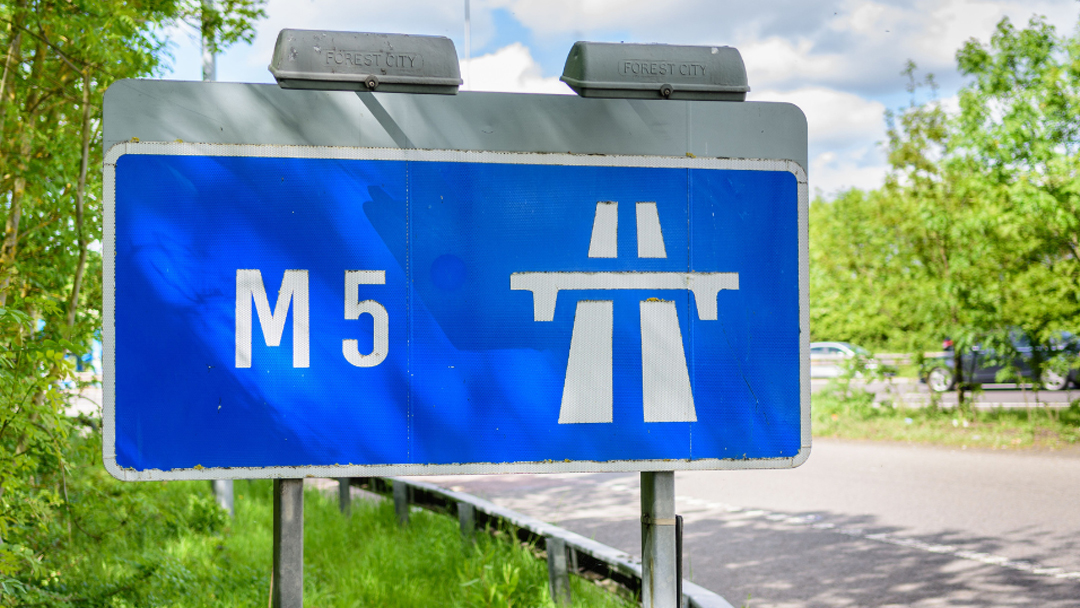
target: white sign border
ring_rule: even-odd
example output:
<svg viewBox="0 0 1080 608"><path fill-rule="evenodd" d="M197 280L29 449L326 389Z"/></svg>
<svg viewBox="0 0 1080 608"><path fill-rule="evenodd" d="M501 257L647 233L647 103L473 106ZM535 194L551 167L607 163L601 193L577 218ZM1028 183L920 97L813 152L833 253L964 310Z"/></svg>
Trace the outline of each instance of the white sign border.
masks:
<svg viewBox="0 0 1080 608"><path fill-rule="evenodd" d="M811 448L808 275L808 223L809 197L806 171L793 160L545 153L312 146L130 141L113 145L105 155L103 181L104 209L103 232L103 460L106 470L116 478L125 481L335 477L532 473L564 473L701 470L782 469L798 467L808 459ZM294 467L238 467L138 470L117 465L115 451L115 174L117 161L126 154L177 156L221 156L275 158L408 161L619 167L713 169L791 172L797 179L799 279L801 447L793 457L752 459L677 459L589 461L553 461L493 463L298 466Z"/></svg>

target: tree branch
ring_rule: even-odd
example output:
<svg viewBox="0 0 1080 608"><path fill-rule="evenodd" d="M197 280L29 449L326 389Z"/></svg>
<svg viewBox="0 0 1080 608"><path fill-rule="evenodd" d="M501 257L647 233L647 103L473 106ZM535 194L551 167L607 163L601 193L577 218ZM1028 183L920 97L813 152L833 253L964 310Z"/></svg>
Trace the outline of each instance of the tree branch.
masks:
<svg viewBox="0 0 1080 608"><path fill-rule="evenodd" d="M78 303L78 299L86 263L88 246L84 231L84 208L86 185L90 150L91 114L90 98L91 94L91 81L89 69L83 72L83 89L82 102L83 108L81 161L79 179L75 194L76 208L76 231L78 239L79 256L68 304L67 323L69 329L74 326Z"/></svg>

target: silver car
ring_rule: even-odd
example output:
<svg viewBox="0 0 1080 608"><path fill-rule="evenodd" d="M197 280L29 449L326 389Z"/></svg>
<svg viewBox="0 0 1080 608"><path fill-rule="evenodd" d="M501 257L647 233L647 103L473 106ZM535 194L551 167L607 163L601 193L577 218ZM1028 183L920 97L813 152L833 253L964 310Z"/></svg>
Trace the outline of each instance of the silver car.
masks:
<svg viewBox="0 0 1080 608"><path fill-rule="evenodd" d="M872 357L871 353L864 348L845 342L812 342L810 346L810 372L811 378L834 378L840 376L844 371L844 363L858 355L868 358L867 368L871 370L877 368L878 364Z"/></svg>

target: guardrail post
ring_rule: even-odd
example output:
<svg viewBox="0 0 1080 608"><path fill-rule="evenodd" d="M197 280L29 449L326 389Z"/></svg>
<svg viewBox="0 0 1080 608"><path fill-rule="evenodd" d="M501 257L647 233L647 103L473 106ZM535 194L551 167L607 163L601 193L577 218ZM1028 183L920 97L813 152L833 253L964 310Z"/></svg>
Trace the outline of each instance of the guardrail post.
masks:
<svg viewBox="0 0 1080 608"><path fill-rule="evenodd" d="M273 537L272 608L302 608L303 588L303 479L275 479L273 491Z"/></svg>
<svg viewBox="0 0 1080 608"><path fill-rule="evenodd" d="M339 490L339 510L347 519L351 514L351 478L338 478Z"/></svg>
<svg viewBox="0 0 1080 608"><path fill-rule="evenodd" d="M563 539L552 536L545 536L545 542L549 579L549 587L552 600L558 606L570 606L572 602L567 560L566 546Z"/></svg>
<svg viewBox="0 0 1080 608"><path fill-rule="evenodd" d="M394 479L393 484L393 496L395 512L399 524L404 525L408 524L409 518L409 503L408 486L403 482Z"/></svg>
<svg viewBox="0 0 1080 608"><path fill-rule="evenodd" d="M218 504L229 513L230 517L234 515L234 503L233 480L229 479L218 479L212 481L212 487Z"/></svg>
<svg viewBox="0 0 1080 608"><path fill-rule="evenodd" d="M475 531L475 508L472 504L464 502L458 502L457 506L460 530L463 537L467 540L471 542L473 539Z"/></svg>
<svg viewBox="0 0 1080 608"><path fill-rule="evenodd" d="M680 604L677 598L675 542L676 522L674 502L674 472L670 471L643 472L639 475L641 480L642 598L643 608L675 608Z"/></svg>
<svg viewBox="0 0 1080 608"><path fill-rule="evenodd" d="M514 536L527 538L532 541L539 542L551 533L548 525L519 513L515 514L482 500L475 503L459 502L461 495L424 481L416 481L407 484L412 492L423 492L423 504L441 511L448 511L457 508L459 520L467 520L467 525L462 525L462 534L475 529L476 517L478 512L486 523L501 527L506 525L516 530ZM566 547L568 564L576 571L593 572L613 580L633 592L645 588L641 578L640 570L620 551L566 531L564 536L560 535ZM719 595L686 581L684 590L683 607L694 607L731 608L731 604ZM357 478L357 485L365 485L381 495L389 494L392 478ZM672 531L672 554L674 555L674 529L678 523L666 526ZM672 593L670 606L678 606ZM670 508L674 512L673 501Z"/></svg>

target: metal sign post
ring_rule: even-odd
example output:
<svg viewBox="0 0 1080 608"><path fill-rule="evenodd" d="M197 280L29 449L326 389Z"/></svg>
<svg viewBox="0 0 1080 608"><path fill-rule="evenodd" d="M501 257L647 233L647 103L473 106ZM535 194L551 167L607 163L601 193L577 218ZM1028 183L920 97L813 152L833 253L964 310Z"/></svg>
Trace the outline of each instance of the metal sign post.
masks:
<svg viewBox="0 0 1080 608"><path fill-rule="evenodd" d="M642 586L642 600L644 608L678 608L680 600L677 596L676 565L676 524L674 482L674 473L670 471L640 472L641 492Z"/></svg>
<svg viewBox="0 0 1080 608"><path fill-rule="evenodd" d="M273 490L273 546L272 597L271 603L273 608L302 608L303 593L303 479L275 479Z"/></svg>
<svg viewBox="0 0 1080 608"><path fill-rule="evenodd" d="M729 48L577 44L571 52L563 79L583 97L460 92L456 53L446 39L285 30L270 68L283 86L121 80L106 92L104 112L104 463L111 474L123 480L345 477L522 472L643 471L643 539L656 602L674 577L673 470L795 467L810 455L806 117L790 104L741 102L748 88L738 51Z"/></svg>

